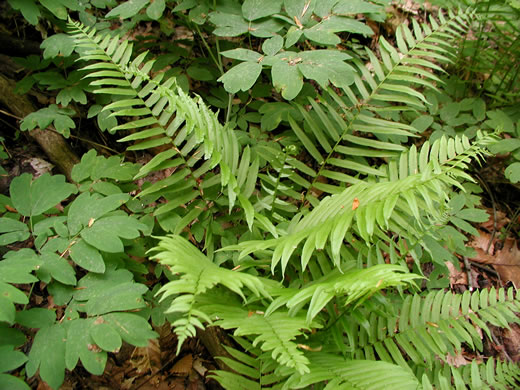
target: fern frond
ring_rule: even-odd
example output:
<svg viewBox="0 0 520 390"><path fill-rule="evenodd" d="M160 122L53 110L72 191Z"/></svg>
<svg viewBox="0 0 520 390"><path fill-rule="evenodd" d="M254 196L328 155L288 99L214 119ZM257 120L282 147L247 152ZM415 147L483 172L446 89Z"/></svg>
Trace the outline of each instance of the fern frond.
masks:
<svg viewBox="0 0 520 390"><path fill-rule="evenodd" d="M420 25L414 20L412 31L402 23L397 30L398 51L381 36L379 48L381 60L366 47L366 53L371 62L367 65L358 60L353 60L358 70L353 85L344 87L341 96L333 91L324 94L318 102L309 98L310 112L302 106L298 106L303 118L303 127L292 118L288 118L293 131L318 169L302 171L296 166L291 167L298 173L289 178L294 184L300 185L294 178L309 180L310 185L302 188L305 192L303 198L313 205L317 204L314 193L318 191L330 194L341 192L346 185L354 184L359 181L359 176L385 177L385 172L372 167L366 159L392 157L406 149L400 144L410 137L416 137L416 128L395 118L402 111L413 109L424 110L429 103L418 87L436 90L436 84L441 82L434 72L443 71L438 62L451 63L455 56L451 42L459 37L469 28L468 23L472 16L472 11L468 10L455 15L450 12L446 20L441 10L438 16L440 23L430 17L431 28L428 24Z"/></svg>
<svg viewBox="0 0 520 390"><path fill-rule="evenodd" d="M446 362L448 355L453 356L462 350L462 344L474 350L483 351L482 335L476 328L480 328L491 340L491 332L488 323L498 327L508 327L508 323L520 323L516 313L520 312L520 302L511 288L506 294L505 289L476 291L472 293L468 291L461 295L442 291L433 291L423 296L417 294L407 296L397 308L398 312L397 316L381 317L373 313L368 319L369 327L350 321L341 320L336 325L345 336L348 354L352 358L375 360L377 356L382 360L407 368L412 367L431 370L439 359ZM409 360L405 361L405 355Z"/></svg>
<svg viewBox="0 0 520 390"><path fill-rule="evenodd" d="M307 324L311 322L334 297L344 301L342 305L347 306L355 302L359 304L380 290L395 286L414 285L413 281L420 277L409 273L407 269L394 265L381 264L364 269L357 269L341 272L337 269L319 279L302 289L294 289L286 288L281 296L275 299L267 310L265 315L270 315L273 311L282 306L287 306L291 315L296 315L303 306L309 304L307 311Z"/></svg>
<svg viewBox="0 0 520 390"><path fill-rule="evenodd" d="M431 216L443 217L438 211L444 209L447 199L447 190L453 186L460 186L458 179L472 180L463 170L472 158L479 158L487 153L484 147L495 140L495 136L481 135L479 141L472 146L466 137L458 137L451 141L444 138L435 141L430 147L429 143L424 145L418 155L414 148L399 159L400 169L391 164L386 168L380 168L390 176L388 180L375 183L366 182L354 184L340 193L323 199L318 206L300 220L298 215L289 233L278 238L267 240L252 240L224 248L224 250L241 250L240 257L261 250L274 248L271 265L273 271L280 262L283 273L290 258L301 242L305 242L301 254L301 267L305 269L314 251L324 249L329 241L333 261L338 267L340 263L340 251L347 233L351 230L369 244L374 237L386 240L383 231L389 230L417 240L422 238L424 228L419 228L425 223L422 217L425 212ZM410 220L414 221L418 226L411 225Z"/></svg>
<svg viewBox="0 0 520 390"><path fill-rule="evenodd" d="M90 84L98 88L93 93L115 95L122 98L104 107L116 117L134 116L139 118L116 126L112 131L127 130L137 131L121 139L120 142L138 142L128 148L130 150L143 150L161 146L167 149L154 156L152 160L142 167L135 178L143 177L156 170L167 168L177 168L176 174L169 178L155 183L142 192L140 196L176 191L188 181L193 189L191 201L203 193L203 189L199 184L203 175L218 166L220 170L219 178L222 187L227 187L230 211L237 198L245 212L249 226L253 224L254 211L248 199L252 192L251 185L245 190L245 178L248 173L256 178L255 162L250 160L250 154L240 155L241 148L234 132L226 126L221 125L215 113L209 109L199 96L192 98L177 86L174 78L165 78L165 73L159 73L153 77L149 75L155 60L145 61L148 52L142 53L132 60L132 44L126 40L120 41L118 36L113 37L97 34L95 29L86 27L80 23L70 21L69 25L81 54L80 59L100 61L81 68L89 72L86 77L94 79ZM167 204L156 209L156 215L171 211L175 204Z"/></svg>
<svg viewBox="0 0 520 390"><path fill-rule="evenodd" d="M177 313L183 316L172 324L179 339L178 351L186 338L195 336L197 327L204 330L204 323L212 323L210 316L196 304L196 298L218 285L222 285L246 300L243 290L245 286L256 296L260 296L271 299L268 289L273 287L260 278L248 274L227 270L216 265L184 238L172 235L161 239L156 249L157 253L152 258L156 259L162 264L169 267L173 274L179 274L179 278L164 285L156 294L162 294L161 301L169 296L176 295L166 313Z"/></svg>
<svg viewBox="0 0 520 390"><path fill-rule="evenodd" d="M415 376L408 370L390 363L364 360L348 360L336 355L322 353L309 356L311 373L304 376L294 374L286 383L285 388L296 389L307 388L313 384L319 383L324 381L328 382L325 389L329 390L336 389L346 389L397 390L416 390L419 386L419 382Z"/></svg>

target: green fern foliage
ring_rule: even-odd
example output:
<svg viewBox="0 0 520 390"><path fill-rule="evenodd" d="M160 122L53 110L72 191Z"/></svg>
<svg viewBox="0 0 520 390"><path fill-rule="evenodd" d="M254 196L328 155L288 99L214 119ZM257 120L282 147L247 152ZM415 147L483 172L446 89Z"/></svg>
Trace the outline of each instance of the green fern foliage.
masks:
<svg viewBox="0 0 520 390"><path fill-rule="evenodd" d="M145 150L159 147L163 149L141 168L136 178L144 177L150 173L165 168L176 169L175 174L150 186L140 193L141 197L152 194L160 194L185 191L181 201L170 202L158 208L154 214L159 215L172 211L181 204L201 198L204 190L200 183L203 175L218 166L221 172L216 179L227 189L229 211L234 205L237 197L245 211L248 224L252 224L254 212L249 200L254 188L254 182L248 181L247 177L255 178L258 165L253 161L247 148L242 153L236 134L229 128L220 124L216 114L208 108L200 97L192 98L176 85L175 78L164 78L164 73L149 75L155 60L145 61L148 53L144 51L132 60L132 44L115 36L97 34L95 29L86 27L78 22L69 21L69 26L83 61L97 61L81 69L87 72L86 78L93 79L90 85L96 88L93 93L116 96L117 100L103 108L115 117L138 117L114 127L111 131L132 130L131 134L122 138L119 142L133 142L127 150Z"/></svg>
<svg viewBox="0 0 520 390"><path fill-rule="evenodd" d="M479 141L472 146L465 136L452 139L442 138L430 145L427 141L419 153L414 146L393 163L381 168L387 178L372 183L366 182L354 184L337 194L323 199L318 206L302 218L296 217L291 231L286 235L268 240L250 240L224 249L241 251L240 256L242 257L259 250L274 248L271 265L273 270L281 261L282 273L285 269L290 258L301 242L305 242L301 254L301 268L305 269L313 253L317 250L322 250L329 243L333 261L339 267L341 260L341 249L349 231L353 231L368 244L376 239L385 240L384 231L388 230L402 234L415 241L420 240L424 230L424 210L434 222L441 220L450 187L460 185L458 180L473 180L464 172L472 158L478 159L487 153L484 147L495 141L495 136L482 134Z"/></svg>
<svg viewBox="0 0 520 390"><path fill-rule="evenodd" d="M266 285L262 280L251 275L232 271L219 267L213 263L196 248L185 239L179 236L171 236L162 239L156 249L158 253L153 256L163 264L169 267L172 273L183 275L177 280L173 280L162 287L158 292L163 300L174 293L176 296L167 312L178 313L184 316L172 324L179 339L178 350L180 350L183 342L189 337L195 336L197 327L204 330L203 322L212 323L211 318L202 310L196 306L196 297L206 292L217 285L221 285L234 292L245 300L245 296L242 290L246 286L254 295L271 298Z"/></svg>

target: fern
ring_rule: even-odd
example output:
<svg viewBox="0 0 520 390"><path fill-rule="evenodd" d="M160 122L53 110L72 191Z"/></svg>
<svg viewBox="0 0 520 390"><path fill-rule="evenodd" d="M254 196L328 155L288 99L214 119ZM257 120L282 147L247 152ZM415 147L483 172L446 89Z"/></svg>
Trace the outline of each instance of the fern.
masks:
<svg viewBox="0 0 520 390"><path fill-rule="evenodd" d="M155 216L170 212L181 204L203 198L204 188L202 181L203 175L218 166L221 172L216 179L226 188L229 211L233 208L237 196L245 212L248 225L252 226L254 211L248 199L253 192L258 164L251 157L249 149L245 148L242 153L236 134L226 126L221 126L216 114L209 109L200 97L192 98L176 85L174 78L165 79L162 72L153 77L149 75L155 60L144 61L148 53L144 52L132 60L132 44L115 36L96 34L95 29L86 27L80 23L70 21L69 25L83 61L94 60L99 61L82 68L88 78L95 79L90 85L96 87L93 93L117 96L121 98L103 108L117 118L133 116L140 118L116 126L112 131L135 129L137 131L121 139L120 142L140 141L127 150L144 150L160 146L166 148L140 169L136 178L143 177L154 171L166 168L176 168L175 174L150 186L138 195L142 197L152 194L161 195L168 192L181 192L191 187L192 191L184 192L181 200L168 203L156 209ZM195 212L178 227L178 232L199 215ZM205 205L200 201L196 210L203 210Z"/></svg>
<svg viewBox="0 0 520 390"><path fill-rule="evenodd" d="M222 285L239 295L245 300L242 288L246 287L257 296L270 297L268 283L251 275L236 272L219 267L209 260L189 242L180 236L170 236L162 239L156 249L159 253L153 256L163 264L169 267L172 273L182 275L180 279L169 282L160 289L157 294L162 294L162 300L174 294L178 295L172 302L167 312L183 314L185 316L179 319L172 324L179 339L178 346L178 352L184 341L189 337L196 336L196 327L204 329L203 322L212 323L211 318L202 310L196 306L196 296L204 293L218 285Z"/></svg>
<svg viewBox="0 0 520 390"><path fill-rule="evenodd" d="M428 103L424 95L413 86L436 90L435 83L442 82L432 71L443 71L438 62L450 63L456 58L451 41L460 38L468 28L473 13L469 9L456 15L450 11L447 20L441 10L438 15L439 22L430 16L431 27L426 24L420 25L413 19L413 33L403 23L397 30L398 51L381 37L379 50L382 60L378 59L375 53L366 48L367 57L370 61L370 68L359 60L355 61L359 70L352 87L344 87L340 95L330 90L317 102L309 98L310 111L298 106L303 117L304 127L291 117L289 119L292 130L314 163L314 167L310 167L293 158L283 159L284 153L273 153L274 160L287 171L293 171L287 177L283 186L292 189L292 193L280 191L280 197L289 196L298 201L302 198L314 206L318 205L317 193L338 194L346 186L360 182L360 176L385 177L385 172L371 166L366 159L393 157L407 149L399 144L416 135L415 127L394 119L400 112L414 109L423 110ZM275 191L272 178L261 176L265 188ZM289 203L280 198L280 208ZM281 168L274 166L275 170L282 175ZM303 191L303 196L294 196Z"/></svg>
<svg viewBox="0 0 520 390"><path fill-rule="evenodd" d="M390 230L412 238L420 239L422 230L410 224L408 220L413 217L419 228L423 223L421 209L425 211L438 220L442 217L439 212L447 200L448 188L454 185L461 186L456 179L472 179L463 171L471 157L478 158L487 152L477 144L471 146L467 138L463 137L449 140L442 138L431 145L426 143L419 154L414 147L399 158L399 171L396 164L380 169L387 172L388 180L372 183L366 182L355 184L336 195L323 199L317 207L300 220L297 215L291 232L281 237L268 240L250 240L224 249L241 251L241 257L256 251L275 247L272 257L272 270L281 262L282 273L285 269L291 256L301 242L305 241L301 254L301 268L305 269L314 251L323 249L329 241L333 261L338 267L341 261L340 251L346 235L351 229L368 244L375 238L386 240L382 230ZM495 137L482 135L480 143L484 146L494 142Z"/></svg>

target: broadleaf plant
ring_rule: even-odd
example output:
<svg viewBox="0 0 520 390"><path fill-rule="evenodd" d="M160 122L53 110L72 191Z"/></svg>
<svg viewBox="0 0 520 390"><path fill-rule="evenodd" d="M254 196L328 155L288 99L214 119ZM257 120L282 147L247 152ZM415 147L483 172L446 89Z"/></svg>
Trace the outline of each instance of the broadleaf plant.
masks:
<svg viewBox="0 0 520 390"><path fill-rule="evenodd" d="M492 355L458 367L452 361L463 352L483 356L495 330L519 323L520 304L515 290L495 287L460 293L450 290L449 267L472 255L467 236L479 234L473 224L487 221L472 169L495 152L517 152L518 125L513 110L491 105L485 96L460 96L456 83L448 75L474 44L462 45L475 34L467 33L496 9L466 6L437 9L401 24L389 35L374 26L386 20L385 1L350 0L140 1L43 2L8 2L33 25L47 17L62 31L45 38L42 57L17 60L30 71L19 84L19 90L37 87L56 92L56 102L23 118L21 129L47 128L75 138L77 117L85 118L114 143L109 146L90 141L97 148L112 152L123 144L127 152L108 156L91 149L69 173L74 183L67 183L64 176L23 174L13 179L0 216L0 243L6 247L0 265L0 350L11 362L0 366L0 387L28 388L16 375L24 364L27 378L37 375L52 388L60 388L68 371L80 365L92 375L103 375L108 358L127 344L142 348L158 334L152 329L168 321L177 338L176 354L180 354L188 339L214 325L225 330L231 341L224 348L228 356L214 357L229 368L208 374L226 389L383 389L516 388L519 375L518 365ZM135 39L141 21L150 22L165 38L162 42ZM514 67L503 66L485 89L499 91L501 83L512 85ZM505 31L512 47L516 24L512 23ZM40 296L48 299L47 307L34 307ZM514 180L517 176L514 163L505 173ZM503 132L513 138L498 140ZM496 92L502 100L513 97Z"/></svg>

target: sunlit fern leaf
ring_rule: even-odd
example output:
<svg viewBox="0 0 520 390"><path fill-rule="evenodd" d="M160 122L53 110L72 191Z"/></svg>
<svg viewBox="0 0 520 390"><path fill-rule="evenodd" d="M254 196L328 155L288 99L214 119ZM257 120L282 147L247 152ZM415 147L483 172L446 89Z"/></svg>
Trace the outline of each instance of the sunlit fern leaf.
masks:
<svg viewBox="0 0 520 390"><path fill-rule="evenodd" d="M328 390L337 389L345 389L398 390L415 390L419 387L419 382L415 376L410 371L398 366L389 363L363 360L347 360L337 355L321 353L316 355L309 354L311 373L304 375L295 375L287 381L285 389L293 389L308 388L314 384L321 383L327 381L327 386L324 388Z"/></svg>
<svg viewBox="0 0 520 390"><path fill-rule="evenodd" d="M482 332L491 338L491 332L487 324L499 327L508 327L508 323L520 323L517 314L520 310L520 304L512 288L506 292L503 288L472 292L466 291L463 295L441 291L432 291L425 295L409 295L400 304L396 304L398 315L382 317L373 311L369 314L362 314L360 318L366 318L370 326L366 326L354 318L338 320L334 325L341 334L349 358L378 359L412 369L421 377L424 370L431 374L438 361L449 362L449 355L454 356L462 351L462 347L482 352ZM431 375L430 380L436 381ZM340 344L335 346L340 350Z"/></svg>
<svg viewBox="0 0 520 390"><path fill-rule="evenodd" d="M333 271L304 288L298 289L285 288L283 295L276 298L267 310L266 315L273 313L278 308L286 305L291 315L295 315L305 306L307 313L306 317L309 324L333 298L337 298L345 306L352 304L359 304L380 290L396 286L414 285L414 281L418 276L410 273L403 267L385 264L381 264L364 269L345 270L341 272L337 269Z"/></svg>
<svg viewBox="0 0 520 390"><path fill-rule="evenodd" d="M248 274L232 271L218 266L212 262L194 246L185 239L179 236L169 236L162 238L155 249L157 252L152 258L156 259L162 264L169 267L173 274L179 274L179 278L164 285L158 292L163 300L169 296L176 295L167 312L176 313L183 316L172 324L179 339L178 352L186 338L195 336L197 328L204 329L204 323L211 323L211 319L208 314L201 310L196 303L197 296L202 295L217 285L223 286L245 299L243 290L246 286L254 295L270 298L269 287L262 279Z"/></svg>
<svg viewBox="0 0 520 390"><path fill-rule="evenodd" d="M248 241L224 248L228 250L240 250L241 257L259 250L274 249L272 256L272 271L280 262L283 273L291 256L301 243L304 243L301 254L301 265L304 270L315 250L322 250L329 242L334 263L338 266L340 262L340 251L347 233L352 231L365 242L369 243L376 239L385 239L383 232L387 230L395 232L415 241L422 239L425 229L423 216L428 216L434 221L435 217L442 218L441 210L446 207L448 199L448 190L453 186L461 187L460 181L472 179L464 171L471 159L478 159L487 153L485 147L496 140L496 136L479 134L479 140L472 145L466 137L457 138L452 142L442 138L434 142L430 147L429 143L424 145L419 154L413 148L398 160L402 167L392 174L392 163L380 170L388 172L389 179L384 178L379 182L365 182L352 185L338 194L322 199L318 206L302 218L296 216L290 232L276 239ZM413 221L417 226L412 225L409 221Z"/></svg>
<svg viewBox="0 0 520 390"><path fill-rule="evenodd" d="M297 337L301 336L312 328L316 329L321 327L318 323L308 324L304 316L291 316L287 311L279 311L268 316L262 311L252 310L242 307L219 303L209 303L201 306L201 310L215 317L213 324L226 329L234 329L234 336L248 336L253 340L252 344L259 347L262 351L270 353L271 357L279 364L302 374L309 373L308 360L296 341Z"/></svg>
<svg viewBox="0 0 520 390"><path fill-rule="evenodd" d="M267 389L281 389L286 376L281 376L275 373L277 365L276 361L261 351L260 347L255 347L242 338L233 337L235 340L239 341L241 346L246 345L245 352L226 346L224 347L231 357L216 357L220 360L235 372L217 370L212 372L209 377L215 379L226 389L232 390Z"/></svg>
<svg viewBox="0 0 520 390"><path fill-rule="evenodd" d="M221 169L219 175L221 187L226 187L229 210L231 210L237 198L244 210L248 226L253 226L254 210L248 198L252 193L251 183L244 179L248 174L255 178L259 167L249 154L241 156L242 149L234 132L226 126L221 125L215 113L209 109L200 97L192 98L176 85L175 78L165 78L165 73L160 73L152 77L150 73L155 60L146 61L147 52L142 53L132 60L132 45L129 41L96 33L95 29L87 27L78 22L70 21L69 27L75 39L76 45L80 53L80 61L98 61L82 68L89 72L86 77L92 80L91 85L98 88L92 92L99 94L119 95L120 99L104 107L116 117L134 117L138 118L118 125L111 131L130 130L136 131L121 139L120 142L134 142L128 150L143 150L160 147L164 150L155 155L153 159L141 168L136 178L143 177L154 171L166 168L174 168L184 173L175 177L160 181L149 187L140 196L177 190L189 179L191 183L194 196L190 201L203 193L201 183L203 176L217 166ZM157 208L158 215L171 210L172 206L167 205L165 209ZM240 173L240 180L236 179Z"/></svg>
<svg viewBox="0 0 520 390"><path fill-rule="evenodd" d="M303 126L290 117L289 121L293 131L313 161L314 169L310 173L293 166L299 176L310 182L303 197L316 205L315 190L330 194L336 194L346 186L358 182L360 177L370 175L381 177L386 174L373 166L370 159L391 157L405 149L399 144L416 135L416 129L409 124L391 119L388 114L413 109L423 110L429 103L420 89L436 89L436 85L442 81L433 73L443 71L439 63L451 63L455 55L453 41L460 38L467 27L473 13L469 10L455 15L450 13L447 20L439 11L439 24L434 18L430 19L432 26L425 24L420 25L414 20L412 31L403 24L399 26L397 34L398 51L381 36L379 48L381 60L371 50L365 48L370 62L367 66L359 60L353 60L358 70L352 87L346 87L339 93L330 90L317 101L309 98L309 111L302 106L298 106L303 116Z"/></svg>

